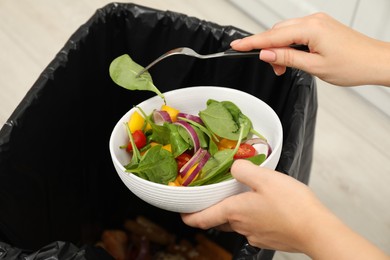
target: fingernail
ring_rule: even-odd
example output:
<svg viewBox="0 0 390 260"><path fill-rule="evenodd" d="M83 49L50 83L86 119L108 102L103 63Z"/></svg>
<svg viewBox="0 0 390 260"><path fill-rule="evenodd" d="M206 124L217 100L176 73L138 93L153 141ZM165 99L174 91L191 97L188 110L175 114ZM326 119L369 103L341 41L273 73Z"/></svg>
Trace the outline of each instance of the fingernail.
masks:
<svg viewBox="0 0 390 260"><path fill-rule="evenodd" d="M266 62L275 62L276 60L276 53L274 51L268 50L261 50L260 55L260 59Z"/></svg>
<svg viewBox="0 0 390 260"><path fill-rule="evenodd" d="M235 45L241 41L241 39L237 39L235 40L230 43L230 47L231 46Z"/></svg>

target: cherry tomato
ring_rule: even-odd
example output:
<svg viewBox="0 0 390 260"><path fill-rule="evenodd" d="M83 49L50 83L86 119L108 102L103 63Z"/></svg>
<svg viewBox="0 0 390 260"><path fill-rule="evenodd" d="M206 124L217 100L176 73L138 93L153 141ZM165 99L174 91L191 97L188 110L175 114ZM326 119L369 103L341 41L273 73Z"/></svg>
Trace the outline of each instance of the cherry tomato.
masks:
<svg viewBox="0 0 390 260"><path fill-rule="evenodd" d="M138 149L139 149L145 146L147 142L147 140L145 135L141 130L137 130L132 133L132 134L134 141L135 144ZM127 151L131 152L133 150L132 147L131 142L129 142L127 147Z"/></svg>
<svg viewBox="0 0 390 260"><path fill-rule="evenodd" d="M238 149L238 150L234 156L234 159L241 159L253 157L256 153L256 152L255 148L252 145L244 143L242 145L241 143Z"/></svg>
<svg viewBox="0 0 390 260"><path fill-rule="evenodd" d="M177 159L176 160L178 165L178 170L179 170L191 159L191 155L187 154L189 153L184 153L182 154L175 158Z"/></svg>

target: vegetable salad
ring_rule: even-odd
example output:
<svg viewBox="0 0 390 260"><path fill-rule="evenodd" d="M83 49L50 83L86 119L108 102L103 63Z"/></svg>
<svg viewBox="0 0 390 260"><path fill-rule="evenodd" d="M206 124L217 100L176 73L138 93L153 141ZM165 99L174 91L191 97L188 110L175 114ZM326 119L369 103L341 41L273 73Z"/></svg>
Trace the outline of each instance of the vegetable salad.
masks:
<svg viewBox="0 0 390 260"><path fill-rule="evenodd" d="M195 115L190 114L167 105L164 95L154 86L151 75L147 71L139 76L136 74L144 68L133 61L129 55L125 54L116 58L111 62L109 70L110 76L116 84L130 90L140 90L153 91L164 100L164 105L147 115L140 107L132 114L126 126L129 139L128 143L123 145L121 149L125 149L131 154L131 160L125 167L128 172L150 181L173 186L195 186L211 184L231 179L230 168L235 159L248 159L259 166L270 154L272 150L265 138L253 129L251 120L233 103L228 101L207 100L206 108Z"/></svg>
<svg viewBox="0 0 390 260"><path fill-rule="evenodd" d="M230 168L235 159L247 159L259 165L268 157L271 151L266 140L252 128L252 123L240 110L235 104L229 101L218 101L209 99L206 103L207 107L196 115L188 114L167 105L155 110L147 116L140 106L131 116L126 125L129 138L129 143L123 145L121 149L126 149L131 155L131 162L125 166L127 171L147 180L162 184L174 186L195 186L211 184L231 179ZM256 146L261 148L255 150Z"/></svg>

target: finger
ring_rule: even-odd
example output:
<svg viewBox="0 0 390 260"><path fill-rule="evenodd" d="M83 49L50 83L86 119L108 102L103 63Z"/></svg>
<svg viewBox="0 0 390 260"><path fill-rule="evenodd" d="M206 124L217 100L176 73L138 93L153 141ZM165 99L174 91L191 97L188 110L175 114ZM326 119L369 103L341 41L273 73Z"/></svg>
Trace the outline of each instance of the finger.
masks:
<svg viewBox="0 0 390 260"><path fill-rule="evenodd" d="M302 24L303 19L306 19L306 17L303 17L299 18L294 18L288 19L278 22L273 25L272 29L279 28L287 26Z"/></svg>
<svg viewBox="0 0 390 260"><path fill-rule="evenodd" d="M297 68L305 71L310 73L311 72L322 63L322 58L320 54L316 53L310 53L290 48L276 48L272 49L264 50L261 52L273 52L276 58L271 61L267 61L266 58L260 57L263 61L269 62L273 65L275 73L278 75L280 75L285 72L285 68L288 67Z"/></svg>
<svg viewBox="0 0 390 260"><path fill-rule="evenodd" d="M219 226L214 227L215 229L225 232L232 232L234 231L229 223L224 223L226 224L223 224Z"/></svg>
<svg viewBox="0 0 390 260"><path fill-rule="evenodd" d="M193 227L197 227L203 229L207 229L215 227L220 227L227 230L230 229L227 227L228 221L227 216L229 216L228 212L230 207L229 204L236 205L230 202L235 196L232 196L206 209L199 212L193 213L186 213L181 214L182 219L184 223L188 225Z"/></svg>
<svg viewBox="0 0 390 260"><path fill-rule="evenodd" d="M287 70L286 66L279 65L275 64L271 64L272 68L273 66L274 73L278 76L279 76L283 75L286 71Z"/></svg>
<svg viewBox="0 0 390 260"><path fill-rule="evenodd" d="M267 180L267 175L274 172L274 171L258 166L247 160L236 160L233 164L231 170L232 176L238 181L246 185L254 190L258 190Z"/></svg>
<svg viewBox="0 0 390 260"><path fill-rule="evenodd" d="M241 51L248 51L254 49L264 49L273 48L286 47L292 44L299 44L308 45L309 43L310 35L307 30L300 26L290 25L275 28L255 35L249 36L239 40L234 41L231 43L231 47L236 50Z"/></svg>

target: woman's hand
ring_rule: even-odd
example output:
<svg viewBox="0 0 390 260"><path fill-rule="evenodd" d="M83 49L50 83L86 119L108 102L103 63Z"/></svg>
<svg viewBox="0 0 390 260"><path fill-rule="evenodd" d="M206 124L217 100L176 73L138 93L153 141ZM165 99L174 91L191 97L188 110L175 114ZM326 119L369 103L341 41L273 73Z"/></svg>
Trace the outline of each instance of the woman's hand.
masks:
<svg viewBox="0 0 390 260"><path fill-rule="evenodd" d="M301 252L317 259L364 259L360 256L367 257L366 252L370 257L365 259L388 259L383 253L348 228L327 209L319 201L306 185L285 174L257 166L246 160L237 160L233 165L231 171L233 176L239 181L250 187L251 191L232 196L213 206L200 212L189 214L182 214L182 219L187 225L204 229L216 227L225 231L234 231L245 236L250 244L255 247L294 252Z"/></svg>
<svg viewBox="0 0 390 260"><path fill-rule="evenodd" d="M233 196L226 199L220 203L201 212L193 214L183 214L182 219L186 224L204 229L217 227L225 231L235 231L247 237L249 243L260 248L271 248L286 251L297 252L302 250L301 245L306 242L306 237L302 234L307 224L315 219L317 214L328 213L315 197L308 187L287 175L264 168L259 167L246 160L237 160L232 167L232 174L238 181L243 183L250 187L252 191Z"/></svg>
<svg viewBox="0 0 390 260"><path fill-rule="evenodd" d="M263 49L260 54L260 59L271 64L276 74L280 75L284 73L287 67L295 67L317 76L323 80L336 85L347 86L370 84L374 84L390 86L390 44L366 36L346 26L327 15L322 13L317 13L306 17L287 20L277 24L271 29L265 32L234 41L231 44L233 49L241 51L247 51L253 49ZM310 53L299 51L286 47L292 44L301 44L306 45L310 48Z"/></svg>

